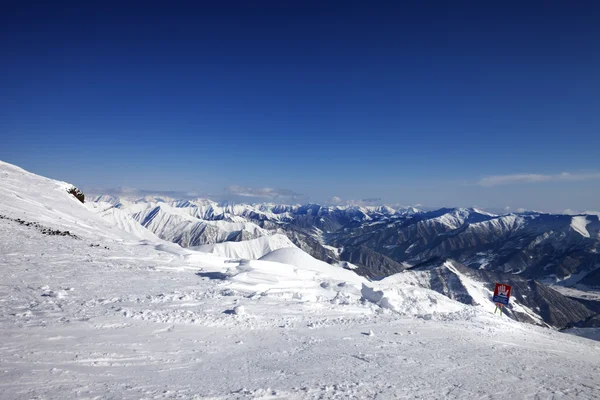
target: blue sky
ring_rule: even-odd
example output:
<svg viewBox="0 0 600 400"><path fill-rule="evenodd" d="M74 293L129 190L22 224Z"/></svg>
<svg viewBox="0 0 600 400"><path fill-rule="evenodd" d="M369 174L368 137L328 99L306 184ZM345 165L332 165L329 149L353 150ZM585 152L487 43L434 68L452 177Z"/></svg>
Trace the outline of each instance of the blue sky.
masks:
<svg viewBox="0 0 600 400"><path fill-rule="evenodd" d="M190 192L217 197L244 194L250 200L265 197L285 201L286 197L323 202L335 196L345 201L379 197L385 203L547 210L600 210L600 51L600 4L596 2L505 2L492 5L487 2L301 2L184 2L49 2L45 6L16 0L0 11L0 44L4 60L0 64L0 158L38 173L91 189L119 187Z"/></svg>

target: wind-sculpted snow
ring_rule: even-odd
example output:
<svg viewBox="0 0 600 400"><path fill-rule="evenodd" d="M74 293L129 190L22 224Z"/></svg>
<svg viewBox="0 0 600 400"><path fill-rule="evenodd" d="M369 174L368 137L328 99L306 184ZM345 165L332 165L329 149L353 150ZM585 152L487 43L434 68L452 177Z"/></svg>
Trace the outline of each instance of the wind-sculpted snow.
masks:
<svg viewBox="0 0 600 400"><path fill-rule="evenodd" d="M352 283L359 284L367 281L366 279L358 275L354 272L335 266L326 263L316 259L299 249L294 247L288 247L279 249L269 253L259 260L285 264L319 273Z"/></svg>
<svg viewBox="0 0 600 400"><path fill-rule="evenodd" d="M442 315L446 317L450 314L468 310L465 306L442 295L422 287L402 285L397 281L387 279L374 284L374 288L363 284L362 291L363 298L380 306L385 309L389 309L402 315L415 315L428 319L435 318Z"/></svg>
<svg viewBox="0 0 600 400"><path fill-rule="evenodd" d="M222 278L229 284L228 288L236 292L246 293L256 298L272 298L293 300L305 303L359 304L361 298L360 285L368 281L352 272L314 260L317 263L311 263L298 267L293 265L269 261L243 261L227 270Z"/></svg>
<svg viewBox="0 0 600 400"><path fill-rule="evenodd" d="M226 242L215 244L204 245L190 248L197 251L209 253L229 258L253 260L258 259L278 249L295 246L285 235L279 234L269 236L265 236L254 239L238 242Z"/></svg>

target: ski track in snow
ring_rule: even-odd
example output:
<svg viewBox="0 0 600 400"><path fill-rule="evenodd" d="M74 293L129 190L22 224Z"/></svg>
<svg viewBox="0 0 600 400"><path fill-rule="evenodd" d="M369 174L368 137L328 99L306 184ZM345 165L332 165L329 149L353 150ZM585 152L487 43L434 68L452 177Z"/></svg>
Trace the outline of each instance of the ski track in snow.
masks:
<svg viewBox="0 0 600 400"><path fill-rule="evenodd" d="M353 273L301 256L294 250L279 251L273 261L236 261L188 250L157 239L136 240L133 229L128 234L112 226L59 190L37 202L27 197L41 178L28 174L20 178L30 192L23 192L5 184L16 174L0 162L0 214L37 221L54 229L68 229L78 237L43 235L37 228L0 218L0 399L372 399L509 399L600 399L600 343L492 315L493 306L469 307L435 293L391 278L375 286ZM296 265L281 264L293 255ZM361 299L367 292L378 299ZM36 207L46 207L41 218ZM41 181L51 187L57 183Z"/></svg>

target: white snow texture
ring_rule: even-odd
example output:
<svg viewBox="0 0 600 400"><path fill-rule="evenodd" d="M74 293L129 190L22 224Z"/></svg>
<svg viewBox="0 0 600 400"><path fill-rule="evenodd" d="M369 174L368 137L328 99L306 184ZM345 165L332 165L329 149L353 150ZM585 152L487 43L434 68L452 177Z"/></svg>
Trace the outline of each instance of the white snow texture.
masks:
<svg viewBox="0 0 600 400"><path fill-rule="evenodd" d="M600 346L596 341L494 316L488 292L467 281L462 282L479 305L466 306L428 289L418 273L399 274L373 283L351 271L316 260L279 235L264 236L244 242L202 246L202 252L164 241L108 202L84 205L66 191L71 185L35 175L0 161L0 399L364 399L421 398L425 399L600 398ZM574 217L573 227L583 235L585 224ZM259 227L235 226L247 232L261 234ZM187 216L181 212L174 224L188 224ZM459 214L444 222L452 226L463 217ZM220 236L225 228L219 224L213 233Z"/></svg>

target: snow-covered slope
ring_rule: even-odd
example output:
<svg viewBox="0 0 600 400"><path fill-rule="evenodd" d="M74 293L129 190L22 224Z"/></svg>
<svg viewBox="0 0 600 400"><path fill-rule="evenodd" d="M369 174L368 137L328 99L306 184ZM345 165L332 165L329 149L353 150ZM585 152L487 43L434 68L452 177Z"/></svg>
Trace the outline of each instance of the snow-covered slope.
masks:
<svg viewBox="0 0 600 400"><path fill-rule="evenodd" d="M572 218L571 227L572 229L579 233L584 237L590 238L590 235L586 227L590 222L592 222L587 220L586 216L575 216Z"/></svg>
<svg viewBox="0 0 600 400"><path fill-rule="evenodd" d="M493 316L493 303L472 307L408 282L371 282L351 272L307 257L294 248L279 249L264 257L275 261L241 261L193 251L165 241L141 240L110 223L64 192L64 183L48 180L3 163L0 167L0 361L0 397L13 400L39 398L197 399L434 398L597 398L600 351L597 342ZM48 233L58 231L71 231L77 236Z"/></svg>
<svg viewBox="0 0 600 400"><path fill-rule="evenodd" d="M80 237L93 238L100 237L121 240L136 240L136 236L128 234L109 222L91 212L88 208L67 191L74 186L67 183L46 178L26 171L16 166L0 161L0 214L12 219L19 219L26 223L36 223L40 225L39 229L50 228L63 232L68 232Z"/></svg>
<svg viewBox="0 0 600 400"><path fill-rule="evenodd" d="M197 246L189 249L213 254L229 258L253 260L258 259L275 250L290 247L296 247L284 234L276 234L269 236L265 236L254 239L238 242L227 242Z"/></svg>
<svg viewBox="0 0 600 400"><path fill-rule="evenodd" d="M281 249L268 253L259 260L266 261L289 265L295 267L296 269L300 268L333 277L336 279L360 284L367 282L365 278L359 276L352 271L328 264L312 257L296 247L290 247Z"/></svg>
<svg viewBox="0 0 600 400"><path fill-rule="evenodd" d="M85 206L92 211L96 213L111 224L133 235L138 238L153 241L160 241L160 239L149 230L136 221L129 215L120 209L115 207L110 203L92 202L94 203L86 203Z"/></svg>
<svg viewBox="0 0 600 400"><path fill-rule="evenodd" d="M492 301L493 290L496 282L506 283L513 286L513 295L508 306L504 308L504 314L516 320L560 329L582 323L594 316L595 312L579 302L569 298L554 290L536 281L524 279L515 275L502 274L481 270L474 270L452 260L439 263L434 262L429 265L423 265L386 278L375 284L385 288L410 285L433 290L449 298L473 307L487 309Z"/></svg>
<svg viewBox="0 0 600 400"><path fill-rule="evenodd" d="M200 220L185 208L175 207L165 203L138 203L125 209L132 218L161 238L179 244L184 247L196 246L231 241L247 240L272 234L251 222L233 222L221 220L211 221Z"/></svg>

